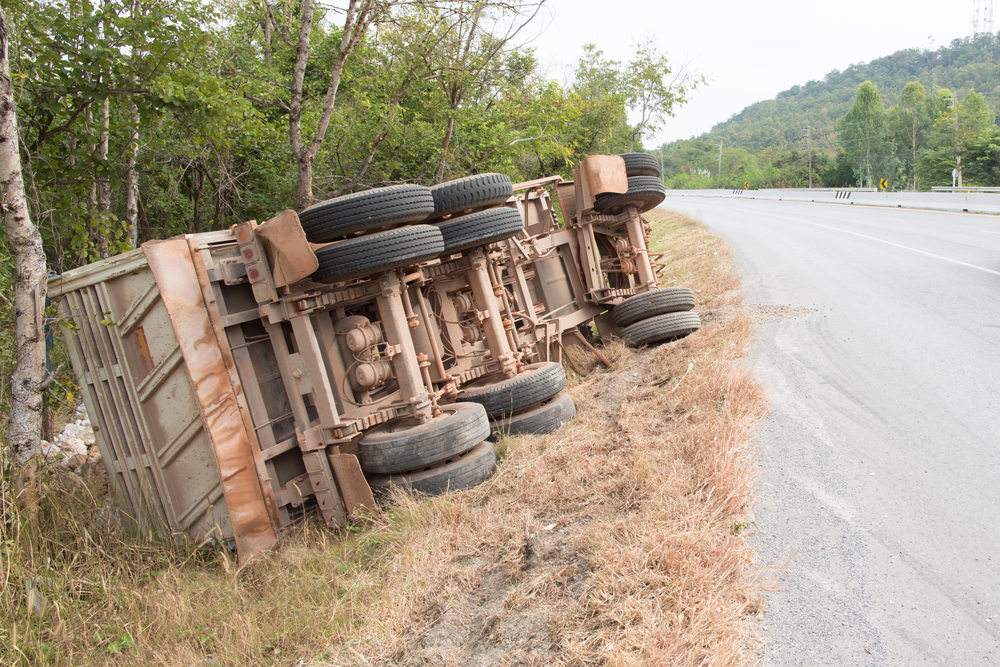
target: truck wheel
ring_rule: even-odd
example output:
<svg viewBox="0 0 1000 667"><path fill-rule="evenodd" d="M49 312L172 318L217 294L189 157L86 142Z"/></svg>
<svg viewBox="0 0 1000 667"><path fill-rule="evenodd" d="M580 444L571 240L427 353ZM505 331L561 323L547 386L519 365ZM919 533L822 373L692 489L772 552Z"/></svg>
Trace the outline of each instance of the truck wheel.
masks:
<svg viewBox="0 0 1000 667"><path fill-rule="evenodd" d="M698 330L701 325L700 318L697 313L689 312L677 312L657 316L637 322L623 329L621 335L622 339L636 346L644 345L656 342L680 338Z"/></svg>
<svg viewBox="0 0 1000 667"><path fill-rule="evenodd" d="M524 225L520 214L517 210L508 208L496 208L454 218L434 225L442 232L445 248L444 255L510 238L523 229Z"/></svg>
<svg viewBox="0 0 1000 667"><path fill-rule="evenodd" d="M458 403L441 407L441 415L423 423L411 419L395 420L366 431L359 443L358 457L363 471L371 473L389 473L418 469L451 459L470 450L489 436L489 424L485 411L478 404Z"/></svg>
<svg viewBox="0 0 1000 667"><path fill-rule="evenodd" d="M381 495L388 493L392 486L396 486L429 495L438 495L450 491L458 491L474 487L484 482L494 474L497 464L497 456L492 442L486 441L479 444L471 450L440 465L416 472L388 475L368 475L367 479L374 493Z"/></svg>
<svg viewBox="0 0 1000 667"><path fill-rule="evenodd" d="M629 187L627 192L622 194L603 194L597 195L594 207L598 213L617 215L630 206L635 206L642 213L653 209L663 201L666 195L665 186L659 178L647 176L638 176L628 178Z"/></svg>
<svg viewBox="0 0 1000 667"><path fill-rule="evenodd" d="M644 153L628 153L619 155L625 160L626 172L628 177L641 176L653 177L658 179L660 176L660 167L656 158L650 154Z"/></svg>
<svg viewBox="0 0 1000 667"><path fill-rule="evenodd" d="M311 275L316 282L331 283L411 265L438 257L444 250L444 241L438 228L426 225L416 225L372 234L333 243L315 251L320 267Z"/></svg>
<svg viewBox="0 0 1000 667"><path fill-rule="evenodd" d="M431 188L434 204L434 216L428 220L437 220L449 215L502 205L513 195L511 180L505 174L487 173L467 177L440 184Z"/></svg>
<svg viewBox="0 0 1000 667"><path fill-rule="evenodd" d="M314 205L299 213L300 222L308 240L314 243L325 243L362 231L422 221L434 212L434 201L429 188L422 186L405 184L369 190L331 199Z"/></svg>
<svg viewBox="0 0 1000 667"><path fill-rule="evenodd" d="M491 377L484 378L473 382L463 388L458 397L458 401L473 402L482 405L490 418L499 418L535 405L550 398L566 388L567 382L564 370L560 364L553 362L540 362L524 366L523 372L514 377L498 381Z"/></svg>
<svg viewBox="0 0 1000 667"><path fill-rule="evenodd" d="M614 307L612 314L617 325L621 327L625 327L638 321L662 314L689 311L695 307L695 298L692 289L681 287L668 287L653 290L627 298L620 304Z"/></svg>
<svg viewBox="0 0 1000 667"><path fill-rule="evenodd" d="M513 436L525 434L545 434L554 432L573 419L576 414L575 404L569 394L560 391L553 399L540 405L514 415L490 421L491 429L490 440L494 441L503 436Z"/></svg>

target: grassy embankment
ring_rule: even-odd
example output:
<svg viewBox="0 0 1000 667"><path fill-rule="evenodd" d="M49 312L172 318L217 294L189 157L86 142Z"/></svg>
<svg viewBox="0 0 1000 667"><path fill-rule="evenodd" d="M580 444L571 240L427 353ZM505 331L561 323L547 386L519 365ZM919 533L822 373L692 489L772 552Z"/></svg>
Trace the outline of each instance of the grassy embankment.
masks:
<svg viewBox="0 0 1000 667"><path fill-rule="evenodd" d="M744 536L752 497L752 454L747 440L765 409L760 386L732 361L745 354L752 332L751 320L739 310L738 284L725 246L698 223L678 215L655 212L653 246L668 251L663 283L695 288L701 313L724 307L734 317L708 319L703 329L685 340L637 351L615 343L604 349L615 369L594 368L571 387L579 417L556 434L512 439L501 444L502 463L496 477L478 489L424 501L402 497L347 533L333 534L313 522L288 532L282 547L242 568L223 552L124 540L101 522L99 475L81 479L54 472L44 475L37 513L25 510L25 495L15 501L10 485L3 488L0 557L0 663L15 665L326 665L738 665L753 662L762 651L751 622L762 606L752 579L752 553ZM25 584L33 578L47 605L42 615L28 613ZM594 363L580 350L577 366Z"/></svg>

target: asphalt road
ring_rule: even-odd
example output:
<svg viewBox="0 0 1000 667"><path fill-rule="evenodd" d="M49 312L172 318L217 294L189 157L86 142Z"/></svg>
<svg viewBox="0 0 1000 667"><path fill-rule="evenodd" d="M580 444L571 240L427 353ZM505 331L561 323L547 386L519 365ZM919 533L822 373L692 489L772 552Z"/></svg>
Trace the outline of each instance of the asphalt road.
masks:
<svg viewBox="0 0 1000 667"><path fill-rule="evenodd" d="M1000 276L1000 217L832 205L669 197L663 206L702 220L732 245L745 286L745 300L762 318L750 362L770 396L771 412L757 435L759 496L754 543L773 585L761 631L769 643L769 665L947 665L951 667L1000 663Z"/></svg>

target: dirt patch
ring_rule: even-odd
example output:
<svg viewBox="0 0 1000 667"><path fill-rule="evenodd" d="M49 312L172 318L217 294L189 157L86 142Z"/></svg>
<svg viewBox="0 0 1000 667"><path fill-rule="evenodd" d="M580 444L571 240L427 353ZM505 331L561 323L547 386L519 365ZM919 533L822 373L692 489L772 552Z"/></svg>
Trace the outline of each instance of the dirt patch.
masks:
<svg viewBox="0 0 1000 667"><path fill-rule="evenodd" d="M736 306L726 306L706 311L701 314L703 322L724 322L739 315L748 315L756 324L767 323L772 323L789 320L799 320L812 318L820 312L818 308L798 306L785 304L749 304Z"/></svg>
<svg viewBox="0 0 1000 667"><path fill-rule="evenodd" d="M507 664L530 665L551 665L559 662L559 638L551 621L560 613L560 603L577 599L584 592L591 565L570 542L566 531L542 529L524 537L523 562L519 573L492 571L487 560L478 558L454 566L468 568L475 583L472 588L445 602L444 607L431 610L427 617L435 619L430 627L423 631L417 646L382 664L420 665L434 664L482 667ZM475 572L486 572L485 577L479 579Z"/></svg>

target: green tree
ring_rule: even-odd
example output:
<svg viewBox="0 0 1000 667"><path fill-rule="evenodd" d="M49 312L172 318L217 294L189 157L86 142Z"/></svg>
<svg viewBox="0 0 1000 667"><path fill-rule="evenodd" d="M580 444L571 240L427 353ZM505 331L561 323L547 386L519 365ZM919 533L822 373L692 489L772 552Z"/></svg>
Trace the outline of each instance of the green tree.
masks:
<svg viewBox="0 0 1000 667"><path fill-rule="evenodd" d="M906 84L901 94L898 116L903 122L897 125L905 131L905 138L910 150L909 159L905 166L908 178L914 192L917 188L916 167L918 159L918 153L924 142L927 128L927 120L926 107L927 97L925 87L918 81L912 81Z"/></svg>
<svg viewBox="0 0 1000 667"><path fill-rule="evenodd" d="M574 91L588 99L604 99L622 104L638 120L630 127L630 143L627 150L635 150L642 140L654 134L663 127L667 118L674 115L675 108L687 103L689 94L705 82L705 78L692 72L684 64L675 70L670 64L667 56L659 51L654 43L648 41L634 47L635 56L627 63L605 59L602 51L593 44L586 44L577 68Z"/></svg>
<svg viewBox="0 0 1000 667"><path fill-rule="evenodd" d="M877 88L871 81L864 81L857 89L854 103L849 111L837 124L840 144L844 153L848 155L856 169L857 178L871 187L873 173L878 172L884 161L883 151L885 146L886 112Z"/></svg>
<svg viewBox="0 0 1000 667"><path fill-rule="evenodd" d="M57 260L65 250L76 261L131 247L136 242L139 207L139 135L149 151L160 145L158 133L168 117L190 119L196 138L211 132L209 120L230 114L234 110L217 76L211 72L208 57L212 35L204 28L215 19L201 3L194 0L109 0L98 6L66 0L12 2L10 11L19 28L14 66L20 79L20 105L27 110L23 120L23 157L35 215Z"/></svg>
<svg viewBox="0 0 1000 667"><path fill-rule="evenodd" d="M930 143L930 149L921 158L921 170L923 175L927 177L927 182L942 185L950 184L950 173L952 169L957 170L957 185L963 186L963 156L969 146L983 136L995 126L995 116L983 96L973 89L969 90L964 99L959 101L956 94L947 89L939 89L935 94L933 107L935 112L934 127ZM945 167L949 161L951 167Z"/></svg>
<svg viewBox="0 0 1000 667"><path fill-rule="evenodd" d="M634 56L628 63L623 72L623 80L626 104L638 116L638 122L633 126L630 150L634 150L636 146L642 139L651 137L664 126L668 117L673 117L675 108L687 103L689 94L705 83L704 77L691 72L686 63L674 68L670 64L666 54L660 52L652 41L647 41L634 47Z"/></svg>
<svg viewBox="0 0 1000 667"><path fill-rule="evenodd" d="M967 146L965 172L969 181L985 187L1000 187L1000 128L992 127L985 131Z"/></svg>

